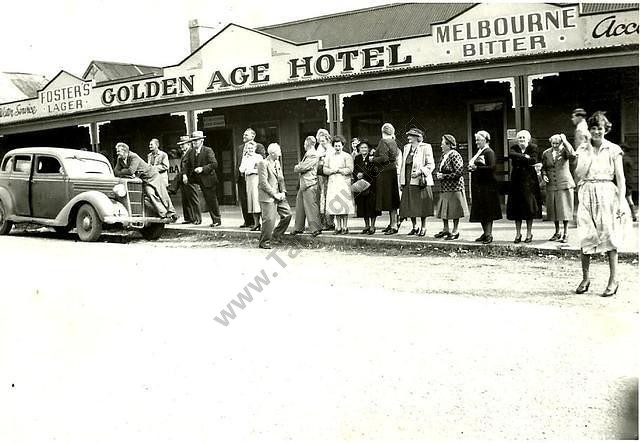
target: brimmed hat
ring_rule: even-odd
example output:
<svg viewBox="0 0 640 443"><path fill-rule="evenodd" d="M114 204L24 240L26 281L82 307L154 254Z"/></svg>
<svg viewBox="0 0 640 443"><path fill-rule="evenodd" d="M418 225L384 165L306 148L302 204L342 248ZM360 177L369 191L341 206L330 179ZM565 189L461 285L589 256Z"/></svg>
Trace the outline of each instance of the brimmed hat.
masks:
<svg viewBox="0 0 640 443"><path fill-rule="evenodd" d="M424 132L419 129L415 128L410 128L406 133L406 135L410 135L418 137L422 137L424 136Z"/></svg>
<svg viewBox="0 0 640 443"><path fill-rule="evenodd" d="M178 146L180 146L191 141L191 139L188 135L184 135L179 137L179 141L177 143Z"/></svg>
<svg viewBox="0 0 640 443"><path fill-rule="evenodd" d="M443 137L448 143L451 147L456 147L457 145L456 140L454 136L450 134L447 134L443 135Z"/></svg>
<svg viewBox="0 0 640 443"><path fill-rule="evenodd" d="M203 132L204 131L193 131L191 137L191 141L197 140L199 139L203 139L206 137Z"/></svg>
<svg viewBox="0 0 640 443"><path fill-rule="evenodd" d="M573 110L572 115L580 116L585 117L586 117L587 113L586 112L583 108L577 108Z"/></svg>

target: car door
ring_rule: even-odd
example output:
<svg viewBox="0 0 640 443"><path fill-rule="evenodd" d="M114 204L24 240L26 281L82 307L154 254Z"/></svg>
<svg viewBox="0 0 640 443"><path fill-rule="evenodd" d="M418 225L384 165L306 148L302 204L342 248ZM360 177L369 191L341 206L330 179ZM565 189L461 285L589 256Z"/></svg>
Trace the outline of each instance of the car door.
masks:
<svg viewBox="0 0 640 443"><path fill-rule="evenodd" d="M31 216L30 203L30 182L33 154L18 154L13 157L13 166L9 177L8 184L10 191L14 198L16 215L23 216Z"/></svg>
<svg viewBox="0 0 640 443"><path fill-rule="evenodd" d="M34 172L32 176L31 195L31 202L32 216L38 218L54 219L69 200L68 191L68 179L64 170L59 160L55 157L48 155L36 155Z"/></svg>

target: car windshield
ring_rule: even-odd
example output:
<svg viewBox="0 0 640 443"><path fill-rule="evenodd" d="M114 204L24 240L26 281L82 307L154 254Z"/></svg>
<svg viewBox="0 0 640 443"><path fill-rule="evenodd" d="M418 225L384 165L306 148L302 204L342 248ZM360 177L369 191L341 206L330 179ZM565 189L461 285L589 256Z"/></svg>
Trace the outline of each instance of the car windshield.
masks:
<svg viewBox="0 0 640 443"><path fill-rule="evenodd" d="M65 158L65 166L69 175L88 174L112 175L110 165L105 161L75 156Z"/></svg>

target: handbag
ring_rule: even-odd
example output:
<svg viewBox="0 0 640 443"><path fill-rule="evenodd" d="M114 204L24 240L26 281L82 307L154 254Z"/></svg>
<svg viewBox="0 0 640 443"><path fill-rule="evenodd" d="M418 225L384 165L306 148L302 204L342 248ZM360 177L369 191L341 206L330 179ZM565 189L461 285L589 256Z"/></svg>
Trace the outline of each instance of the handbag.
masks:
<svg viewBox="0 0 640 443"><path fill-rule="evenodd" d="M366 191L370 188L371 184L367 181L363 179L359 179L351 185L352 192L355 194L358 194L362 193Z"/></svg>
<svg viewBox="0 0 640 443"><path fill-rule="evenodd" d="M421 173L419 177L419 187L422 189L426 188L428 185L427 180L427 176L426 178L425 174Z"/></svg>

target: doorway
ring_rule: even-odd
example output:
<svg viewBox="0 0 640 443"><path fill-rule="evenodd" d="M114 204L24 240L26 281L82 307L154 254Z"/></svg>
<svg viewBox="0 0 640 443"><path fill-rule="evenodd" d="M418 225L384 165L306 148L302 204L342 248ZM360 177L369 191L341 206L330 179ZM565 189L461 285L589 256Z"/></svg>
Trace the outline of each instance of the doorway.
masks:
<svg viewBox="0 0 640 443"><path fill-rule="evenodd" d="M236 193L234 184L233 133L232 129L206 129L205 132L206 137L205 144L213 149L218 165L216 171L218 179L217 190L217 195L219 203L223 205L234 205L236 201Z"/></svg>

